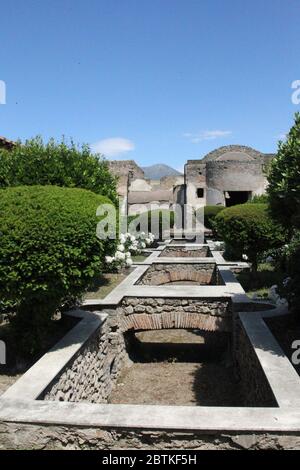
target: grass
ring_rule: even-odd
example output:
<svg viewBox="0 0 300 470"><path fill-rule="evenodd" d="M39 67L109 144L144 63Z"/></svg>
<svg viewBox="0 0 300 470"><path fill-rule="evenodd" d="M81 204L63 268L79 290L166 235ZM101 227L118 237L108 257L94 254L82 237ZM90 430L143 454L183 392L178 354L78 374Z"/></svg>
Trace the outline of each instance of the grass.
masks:
<svg viewBox="0 0 300 470"><path fill-rule="evenodd" d="M126 273L106 273L101 276L95 284L93 289L88 292L85 296L85 299L102 299L106 297L113 289L125 279L130 272L130 270L127 270Z"/></svg>
<svg viewBox="0 0 300 470"><path fill-rule="evenodd" d="M137 262L141 262L145 260L149 255L144 255L140 254L138 255L134 255L133 254L132 259L134 263Z"/></svg>
<svg viewBox="0 0 300 470"><path fill-rule="evenodd" d="M285 276L283 272L276 270L272 264L268 263L260 263L258 267L257 273L253 273L249 271L244 271L237 275L237 278L247 294L251 297L256 296L262 299L267 300L269 295L269 290L271 286L280 284Z"/></svg>

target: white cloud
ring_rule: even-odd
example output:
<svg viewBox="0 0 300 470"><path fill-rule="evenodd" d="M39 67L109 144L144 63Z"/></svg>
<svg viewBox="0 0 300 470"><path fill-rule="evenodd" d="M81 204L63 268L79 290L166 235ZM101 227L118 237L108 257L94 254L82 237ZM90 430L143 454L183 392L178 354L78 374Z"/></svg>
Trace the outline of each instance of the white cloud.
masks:
<svg viewBox="0 0 300 470"><path fill-rule="evenodd" d="M226 137L232 134L232 131L218 130L206 130L198 133L185 133L184 136L185 137L189 139L191 143L197 144L198 143L205 140L214 140L218 138Z"/></svg>
<svg viewBox="0 0 300 470"><path fill-rule="evenodd" d="M125 138L117 137L109 138L98 141L91 145L92 152L103 154L108 157L115 157L131 151L135 149L135 144L130 140Z"/></svg>

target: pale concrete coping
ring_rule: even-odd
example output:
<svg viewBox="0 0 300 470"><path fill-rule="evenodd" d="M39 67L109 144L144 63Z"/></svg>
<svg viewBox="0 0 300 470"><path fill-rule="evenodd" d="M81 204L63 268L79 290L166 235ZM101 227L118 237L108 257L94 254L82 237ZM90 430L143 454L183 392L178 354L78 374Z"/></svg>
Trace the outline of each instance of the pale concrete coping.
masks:
<svg viewBox="0 0 300 470"><path fill-rule="evenodd" d="M300 378L268 327L264 321L264 318L270 318L273 316L283 315L285 311L283 307L272 311L252 312L240 312L239 316L245 331L249 339L277 402L280 407L300 406Z"/></svg>
<svg viewBox="0 0 300 470"><path fill-rule="evenodd" d="M248 297L240 284L227 266L217 266L225 285L217 286L210 285L204 286L186 285L182 286L166 285L156 286L140 285L136 284L148 269L149 265L143 265L138 267L131 273L107 296L103 299L89 299L82 302L82 307L91 307L104 306L102 307L116 306L121 302L124 297L159 297L184 298L198 298L202 297L207 299L226 298L231 298L233 303L253 303L253 301ZM176 264L176 258L170 258L171 261L168 260L164 261L168 264ZM189 264L190 260L183 259L184 264ZM158 258L154 261L158 263L164 258Z"/></svg>
<svg viewBox="0 0 300 470"><path fill-rule="evenodd" d="M241 321L278 403L280 408L201 407L141 405L97 405L97 404L42 401L36 400L80 349L87 340L107 318L105 311L101 313L93 313L80 310L70 312L70 315L80 317L81 321L10 388L0 397L0 420L14 422L118 428L155 429L213 431L254 431L258 432L275 431L300 432L300 383L299 378L262 318L283 314L281 308L272 311L250 312L239 313ZM228 266L218 266L221 275L226 282L226 286L183 286L168 286L132 286L133 280L147 269L147 265L135 269L114 291L123 284L123 296L134 296L202 298L231 298L233 303L254 303L246 295Z"/></svg>
<svg viewBox="0 0 300 470"><path fill-rule="evenodd" d="M25 423L67 425L107 428L117 428L197 431L203 432L210 431L253 431L257 432L274 431L300 432L299 385L299 377L295 372L270 331L262 320L264 317L282 314L282 308L270 312L240 313L240 318L280 408L214 407L167 406L147 405L119 405L41 401L35 400L60 372L84 343L105 319L107 315L78 311L69 313L83 319L50 351L39 361L0 398L0 420L8 422L20 422ZM84 319L89 325L88 331L81 331ZM69 344L72 337L71 342L78 341L74 346Z"/></svg>
<svg viewBox="0 0 300 470"><path fill-rule="evenodd" d="M215 264L216 266L216 260L212 257L195 257L191 258L183 257L176 257L160 256L160 257L153 259L152 265L153 264L205 264Z"/></svg>
<svg viewBox="0 0 300 470"><path fill-rule="evenodd" d="M242 269L249 268L250 266L250 264L246 262L240 261L226 261L220 251L215 250L213 251L212 252L213 256L216 261L217 264L220 265L235 267L242 268Z"/></svg>
<svg viewBox="0 0 300 470"><path fill-rule="evenodd" d="M129 287L123 297L154 297L159 298L163 297L170 298L180 298L195 299L200 298L207 299L226 298L231 299L231 294L225 290L225 286L195 286L181 285L177 286L169 285L154 286L148 285L134 285L136 286ZM248 304L252 301L248 299Z"/></svg>
<svg viewBox="0 0 300 470"><path fill-rule="evenodd" d="M94 312L89 312L82 310L74 310L67 313L73 317L75 317L81 320L57 343L18 380L1 396L1 399L9 398L10 399L37 399L47 387L63 369L66 365L75 355L96 330L101 326L107 317L105 312L98 313Z"/></svg>
<svg viewBox="0 0 300 470"><path fill-rule="evenodd" d="M102 428L144 429L178 431L220 432L224 431L233 432L300 432L300 409L284 408L247 408L180 406L136 405L126 405L100 404L42 401L0 399L0 420L7 422L13 422L50 425L93 427Z"/></svg>
<svg viewBox="0 0 300 470"><path fill-rule="evenodd" d="M172 243L172 245L167 245L162 247L163 250L167 248L183 248L189 250L194 250L200 248L207 247L205 248L210 248L208 244L202 243L189 243L183 244L185 243L181 243L175 244L177 243Z"/></svg>

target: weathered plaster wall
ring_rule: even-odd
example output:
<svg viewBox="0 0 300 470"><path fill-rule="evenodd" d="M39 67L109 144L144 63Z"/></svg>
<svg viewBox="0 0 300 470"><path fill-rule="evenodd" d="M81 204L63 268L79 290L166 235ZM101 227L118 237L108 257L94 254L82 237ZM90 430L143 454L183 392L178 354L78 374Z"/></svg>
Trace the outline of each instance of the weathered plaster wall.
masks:
<svg viewBox="0 0 300 470"><path fill-rule="evenodd" d="M142 169L136 164L134 160L114 160L109 162L109 166L110 170L114 175L118 177L117 191L119 195L124 197L128 195L127 194L128 180L131 181L135 179L144 179L144 173Z"/></svg>
<svg viewBox="0 0 300 470"><path fill-rule="evenodd" d="M185 166L186 199L188 203L195 207L203 205L225 205L224 191L248 191L254 194L260 194L264 193L267 185L267 181L265 175L265 168L270 162L273 156L261 153L249 147L237 145L232 145L219 148L209 153L202 160L189 160ZM204 188L203 198L197 197L197 188Z"/></svg>
<svg viewBox="0 0 300 470"><path fill-rule="evenodd" d="M263 173L263 165L261 161L209 161L206 165L206 184L209 189L207 196L207 205L221 204L225 204L224 191L248 191L254 194L263 194L266 188L267 181Z"/></svg>
<svg viewBox="0 0 300 470"><path fill-rule="evenodd" d="M206 205L206 169L206 164L200 161L189 160L185 166L185 174L186 196L186 203L194 207L201 207ZM197 188L204 188L204 194L202 199L197 196Z"/></svg>

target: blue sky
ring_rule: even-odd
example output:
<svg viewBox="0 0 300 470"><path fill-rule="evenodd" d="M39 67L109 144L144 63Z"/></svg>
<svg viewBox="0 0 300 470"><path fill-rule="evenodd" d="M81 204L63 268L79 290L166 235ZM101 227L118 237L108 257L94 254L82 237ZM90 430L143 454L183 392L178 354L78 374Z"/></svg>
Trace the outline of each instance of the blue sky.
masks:
<svg viewBox="0 0 300 470"><path fill-rule="evenodd" d="M74 137L75 141L94 144L94 148L105 151L111 158L134 159L142 165L163 162L180 169L187 158L200 158L213 148L234 143L249 145L266 152L276 151L278 137L286 132L292 124L294 112L300 111L300 104L292 104L292 82L300 79L300 0L44 0L8 1L0 0L0 46L1 50L0 77L6 84L6 105L0 105L0 134L13 139L25 139L39 134L46 138Z"/></svg>

